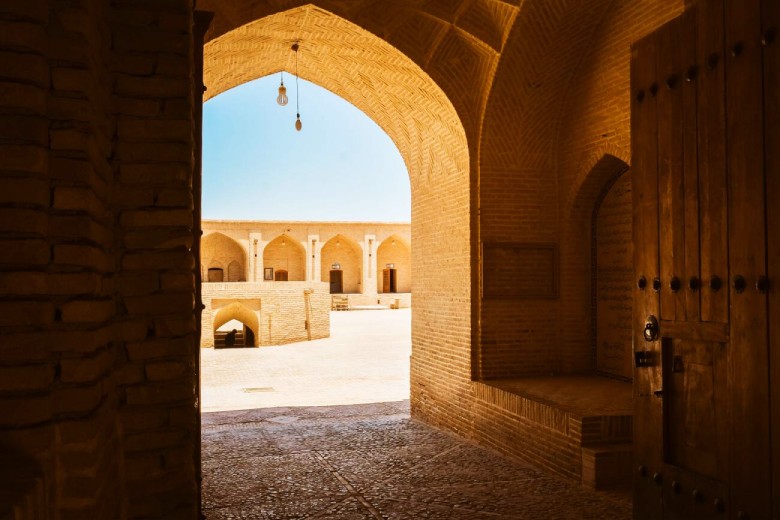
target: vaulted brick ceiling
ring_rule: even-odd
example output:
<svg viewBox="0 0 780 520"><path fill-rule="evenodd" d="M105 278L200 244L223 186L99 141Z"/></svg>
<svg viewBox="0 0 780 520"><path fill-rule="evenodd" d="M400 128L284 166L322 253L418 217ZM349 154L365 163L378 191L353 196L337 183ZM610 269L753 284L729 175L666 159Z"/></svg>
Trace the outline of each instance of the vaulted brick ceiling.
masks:
<svg viewBox="0 0 780 520"><path fill-rule="evenodd" d="M442 169L467 169L466 135L475 141L499 56L519 9L516 3L493 0L351 0L321 0L310 3L300 1L216 0L198 0L198 9L215 12L215 17L207 36L204 73L208 99L244 82L283 70L294 71L294 53L289 49L293 42L300 41L299 75L324 87L353 103L376 121L399 147L410 170L425 171L429 177ZM307 100L302 100L302 118L305 123Z"/></svg>

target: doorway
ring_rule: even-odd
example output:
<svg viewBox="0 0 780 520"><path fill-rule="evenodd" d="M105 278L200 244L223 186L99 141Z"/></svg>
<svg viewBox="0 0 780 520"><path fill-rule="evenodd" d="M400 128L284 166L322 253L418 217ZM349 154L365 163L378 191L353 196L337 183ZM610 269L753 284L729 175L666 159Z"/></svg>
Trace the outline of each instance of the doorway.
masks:
<svg viewBox="0 0 780 520"><path fill-rule="evenodd" d="M387 268L383 270L383 286L382 293L397 293L396 283L397 277L397 272L395 268Z"/></svg>
<svg viewBox="0 0 780 520"><path fill-rule="evenodd" d="M340 270L330 270L330 294L339 294L343 293L343 271L339 269Z"/></svg>

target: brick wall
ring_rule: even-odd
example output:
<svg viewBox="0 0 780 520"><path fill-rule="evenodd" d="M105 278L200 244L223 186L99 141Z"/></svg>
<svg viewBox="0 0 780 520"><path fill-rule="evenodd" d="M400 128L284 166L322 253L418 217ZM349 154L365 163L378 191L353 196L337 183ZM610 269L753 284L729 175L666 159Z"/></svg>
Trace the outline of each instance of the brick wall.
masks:
<svg viewBox="0 0 780 520"><path fill-rule="evenodd" d="M595 365L598 372L630 380L633 376L632 292L633 284L632 205L630 172L625 171L601 198L594 218L595 234L594 276L595 290L593 294L595 301Z"/></svg>
<svg viewBox="0 0 780 520"><path fill-rule="evenodd" d="M250 326L257 337L258 345L277 345L294 342L330 337L330 316L331 300L328 284L323 282L260 282L256 283L203 283L202 296L205 307L202 317L201 347L212 347L214 343L214 321L220 311L234 303L240 304L244 313L255 313L248 317L237 311L229 310L230 314L220 318L220 323L234 318Z"/></svg>
<svg viewBox="0 0 780 520"><path fill-rule="evenodd" d="M35 461L46 485L47 513L53 518L132 518L144 516L192 517L197 506L195 475L196 419L193 415L193 260L189 250L192 234L192 198L189 186L192 166L191 3L186 1L137 2L88 0L12 1L0 5L0 56L2 73L0 103L0 174L2 178L2 237L6 253L2 265L2 352L0 356L0 445Z"/></svg>
<svg viewBox="0 0 780 520"><path fill-rule="evenodd" d="M682 1L543 2L531 3L524 19L516 25L502 57L485 117L481 169L481 232L483 240L528 242L552 241L560 245L560 295L555 301L482 302L480 314L482 326L475 359L482 377L515 377L532 374L589 372L595 368L592 286L592 217L600 194L627 166L630 137L629 116L629 79L630 43L682 12ZM543 436L544 429L530 429L523 418L503 409L479 404L471 411L475 424L462 426L470 437L509 454L529 458L548 470L575 478L576 456L566 463L534 454L533 443L560 442ZM535 439L531 444L522 439L531 436Z"/></svg>
<svg viewBox="0 0 780 520"><path fill-rule="evenodd" d="M51 1L5 1L0 8L0 149L2 256L0 260L0 338L0 452L9 450L29 463L29 467L1 464L2 472L13 471L23 475L38 471L51 518L117 516L119 509L112 497L119 494L119 436L114 414L120 403L115 392L115 373L123 351L113 340L112 319L116 310L115 275L118 266L112 260L117 238L112 192L116 172L112 161L115 124L110 114L112 79L108 69L111 60L108 6L103 1Z"/></svg>
<svg viewBox="0 0 780 520"><path fill-rule="evenodd" d="M1 223L0 291L0 449L20 452L45 484L54 518L194 518L197 507L196 349L193 313L192 200L193 130L192 55L191 0L6 0L0 6L0 219ZM327 61L348 40L362 53L317 72L322 85L354 102L388 131L409 168L412 192L413 282L411 405L415 416L519 456L529 447L519 417L478 401L472 377L582 371L593 369L590 226L595 201L612 175L629 163L628 92L629 44L682 11L681 0L555 0L525 3L522 9L499 2L429 2L388 15L382 2L315 1L324 11L301 6L275 26L299 28L303 20L317 19L310 27ZM560 253L560 293L557 300L529 300L523 303L478 300L479 240L558 244ZM275 3L198 0L198 6L217 10L211 41L236 26L275 14ZM266 70L279 71L282 52L255 54L238 45L249 58L239 71L229 70L229 61L206 61L211 70L223 68L208 96ZM317 234L323 243L340 232L329 228ZM362 76L387 89L371 89Z"/></svg>
<svg viewBox="0 0 780 520"><path fill-rule="evenodd" d="M192 175L193 164L192 5L188 0L160 0L153 2L112 0L112 51L113 109L117 124L114 191L119 212L116 229L121 233L114 257L120 270L115 340L122 344L124 356L118 379L119 415L123 454L121 506L125 518L193 518L197 509L198 417L194 414L196 349L193 313L194 281L194 260L191 253L193 220Z"/></svg>
<svg viewBox="0 0 780 520"><path fill-rule="evenodd" d="M599 193L625 166L630 135L628 86L630 43L681 12L683 2L621 1L580 2L562 1L532 3L514 28L501 60L485 115L480 182L481 211L480 226L483 241L558 242L560 249L560 296L556 301L530 300L511 302L482 301L478 373L484 378L587 371L594 369L591 288L591 218ZM606 155L617 159L611 164L598 163ZM560 38L561 31L566 31L567 38Z"/></svg>
<svg viewBox="0 0 780 520"><path fill-rule="evenodd" d="M588 223L597 200L604 189L630 162L630 93L629 82L630 60L629 45L682 13L684 2L671 0L658 1L644 0L635 2L625 1L615 2L596 26L591 45L587 45L568 87L571 94L567 96L558 125L559 161L560 232L562 237L562 278L572 289L562 295L561 320L574 326L562 328L562 356L566 370L577 371L592 367L592 342L587 344L595 332L592 328L591 285L577 283L583 273L592 273L589 246L583 241L590 241ZM581 325L590 329L587 339L576 331ZM610 158L620 159L619 164Z"/></svg>

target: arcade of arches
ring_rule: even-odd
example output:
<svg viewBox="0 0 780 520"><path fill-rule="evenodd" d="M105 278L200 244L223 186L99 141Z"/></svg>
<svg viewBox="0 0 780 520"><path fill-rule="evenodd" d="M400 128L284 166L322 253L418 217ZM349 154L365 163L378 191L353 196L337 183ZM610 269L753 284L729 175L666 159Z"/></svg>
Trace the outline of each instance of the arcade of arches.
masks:
<svg viewBox="0 0 780 520"><path fill-rule="evenodd" d="M359 222L293 222L217 221L203 220L203 237L201 244L202 312L200 346L205 347L223 347L231 327L220 331L221 326L234 319L243 324L239 334L240 341L232 346L251 346L274 345L322 338L330 336L329 312L333 307L332 295L338 295L346 307L377 306L398 308L411 306L411 237L409 224Z"/></svg>
<svg viewBox="0 0 780 520"><path fill-rule="evenodd" d="M353 301L357 304L373 302L382 294L411 293L411 236L409 224L397 223L351 222L271 222L249 221L217 221L203 220L202 227L204 235L201 244L201 278L206 282L318 281L330 283L330 294L354 294ZM339 271L340 283L333 283L332 271ZM403 299L408 306L408 296Z"/></svg>
<svg viewBox="0 0 780 520"><path fill-rule="evenodd" d="M275 285L318 283L328 289L302 294L329 296L332 265L364 264L341 279L343 291L374 292L381 288L375 268L387 256L386 244L374 241L376 261L365 262L365 235L321 234L320 259L308 257L310 240L285 231L261 237L270 242L257 256L228 233L200 241L200 118L202 102L250 79L293 69L292 42L300 41L299 74L351 102L380 125L397 145L409 172L412 201L411 237L396 241L413 245L409 272L414 274L410 403L413 417L593 488L633 479L634 518L780 518L780 280L780 206L766 202L780 199L778 99L780 4L775 0L277 0L6 0L0 3L0 366L0 461L0 480L19 492L0 494L0 514L9 500L23 518L196 518L199 506L198 334L206 285L238 286L272 266ZM249 319L264 303L226 299L216 308Z"/></svg>

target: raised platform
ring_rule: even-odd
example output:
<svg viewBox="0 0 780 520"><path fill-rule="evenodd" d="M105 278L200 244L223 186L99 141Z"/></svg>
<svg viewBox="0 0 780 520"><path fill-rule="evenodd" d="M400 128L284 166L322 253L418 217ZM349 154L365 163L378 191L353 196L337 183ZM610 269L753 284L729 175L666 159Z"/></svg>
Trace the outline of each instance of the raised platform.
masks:
<svg viewBox="0 0 780 520"><path fill-rule="evenodd" d="M498 408L514 417L516 428L522 435L514 453L565 477L577 480L585 486L598 489L611 487L630 479L632 424L632 384L597 376L573 375L569 376L537 377L486 381L475 384L476 396L486 404Z"/></svg>

